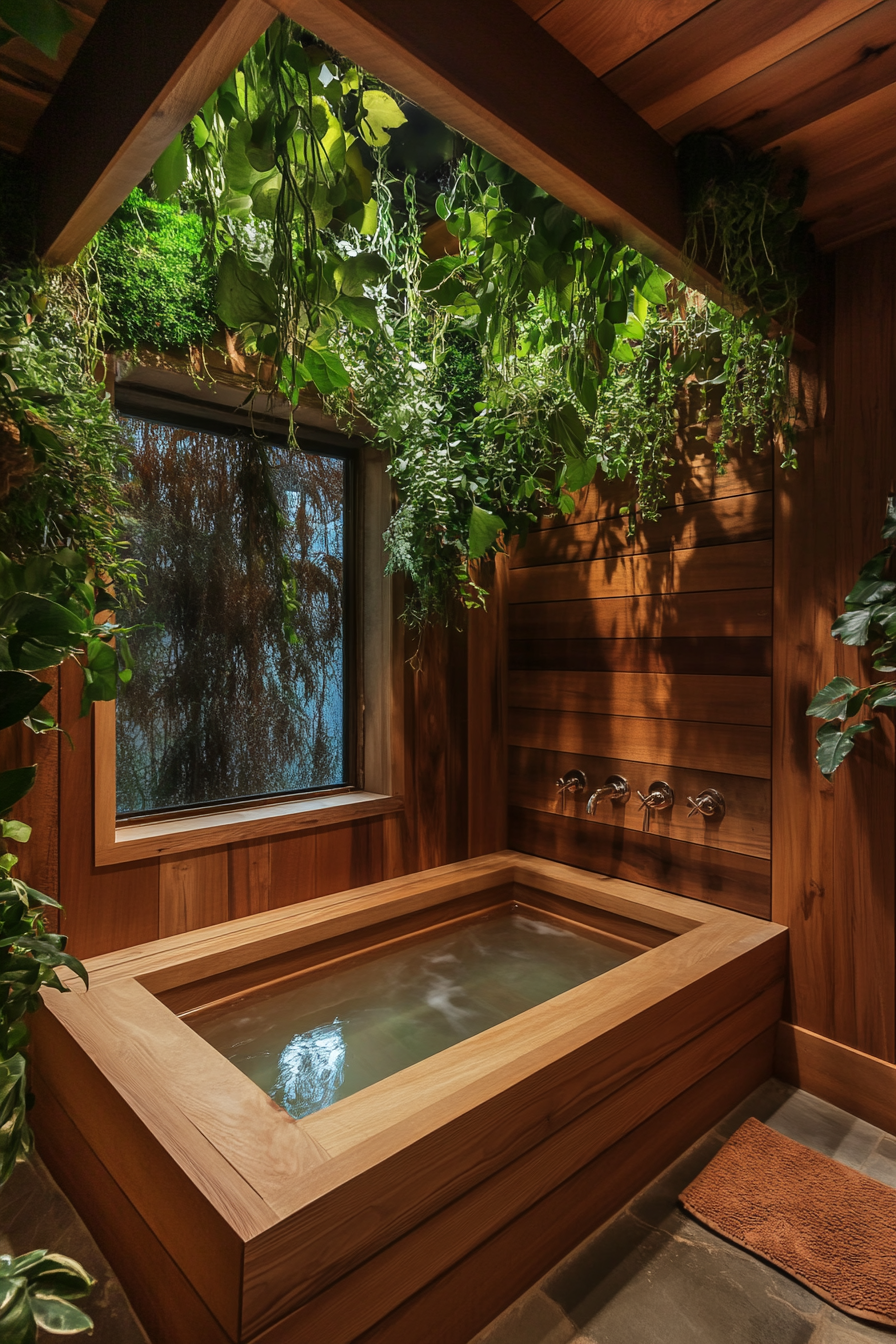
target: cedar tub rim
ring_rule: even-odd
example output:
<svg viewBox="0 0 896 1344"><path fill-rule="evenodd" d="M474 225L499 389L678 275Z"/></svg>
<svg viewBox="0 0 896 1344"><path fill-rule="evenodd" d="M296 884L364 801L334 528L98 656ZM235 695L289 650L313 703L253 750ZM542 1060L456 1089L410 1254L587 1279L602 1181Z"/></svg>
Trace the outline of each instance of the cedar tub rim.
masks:
<svg viewBox="0 0 896 1344"><path fill-rule="evenodd" d="M72 994L45 996L47 1028L36 1036L37 1072L63 1105L65 1057L72 1055L124 1101L150 1146L173 1164L171 1180L184 1179L207 1212L224 1281L238 1263L239 1279L227 1303L206 1301L234 1340L252 1338L553 1132L689 1039L782 980L786 930L753 917L512 851L503 852L254 915L91 959L89 993L71 976ZM172 1006L250 968L274 963L432 912L492 905L498 899L579 909L584 922L608 921L610 932L641 927L647 944L640 956L299 1121L295 1120L182 1020ZM725 999L725 987L744 958L754 967L735 1000ZM689 1014L703 991L708 1003L699 1025L683 1029L678 1019ZM201 1296L211 1271L197 1261L184 1269ZM90 1143L87 1113L72 1118ZM191 1249L178 1234L179 1250L192 1262ZM292 1263L271 1274L272 1257ZM151 1226L164 1215L140 1210ZM106 1150L103 1157L110 1171L117 1159Z"/></svg>

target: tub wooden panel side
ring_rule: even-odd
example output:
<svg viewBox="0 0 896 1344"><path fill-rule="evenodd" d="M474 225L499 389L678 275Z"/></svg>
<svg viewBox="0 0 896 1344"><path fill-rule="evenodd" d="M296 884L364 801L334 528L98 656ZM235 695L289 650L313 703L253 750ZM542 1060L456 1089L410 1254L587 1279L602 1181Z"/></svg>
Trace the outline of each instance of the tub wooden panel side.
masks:
<svg viewBox="0 0 896 1344"><path fill-rule="evenodd" d="M566 1048L556 1042L539 1048L534 1034L528 1052L512 1067L495 1060L488 1076L472 1078L452 1096L415 1106L407 1095L388 1127L383 1111L386 1083L367 1090L368 1116L375 1116L382 1127L364 1142L360 1134L328 1167L312 1174L303 1188L304 1206L255 1239L247 1255L244 1308L246 1327L264 1324L291 1303L297 1306L522 1155L768 988L780 997L787 932L757 924L752 947L731 937L728 952L679 972L679 981L663 973L664 962L654 961L652 997L629 996L615 1023L591 1021L590 1035L567 1006ZM651 952L622 969L644 966L676 946L685 958L682 939ZM719 933L723 917L689 936L698 941ZM340 1119L334 1106L328 1150ZM351 1100L341 1104L344 1119L352 1113ZM330 1189L313 1189L326 1175ZM413 1069L401 1076L406 1090Z"/></svg>
<svg viewBox="0 0 896 1344"><path fill-rule="evenodd" d="M148 1268L157 1258L150 1245L146 1265L140 1261L149 1239L161 1246L197 1299L210 1303L221 1324L215 1329L233 1339L238 1337L243 1247L241 1239L136 1116L130 1107L50 1011L37 1013L32 1022L36 1104L31 1118L41 1155L62 1188L68 1194L125 1285L145 1278L148 1291L163 1294L168 1290L164 1277L154 1284ZM194 1335L193 1340L216 1344L216 1333ZM202 1314L187 1313L187 1320L202 1319Z"/></svg>
<svg viewBox="0 0 896 1344"><path fill-rule="evenodd" d="M178 1262L153 1232L77 1128L37 1069L31 1072L36 1100L34 1119L41 1156L62 1189L78 1209L125 1290L153 1344L235 1344L238 1318L231 1313L226 1330L209 1308ZM232 1298L236 1275L232 1274L218 1282L215 1305L218 1310ZM193 1232L199 1246L208 1249L200 1233Z"/></svg>
<svg viewBox="0 0 896 1344"><path fill-rule="evenodd" d="M773 1027L780 1013L784 981L778 981L753 1001L746 1004L563 1128L338 1281L262 1336L266 1344L286 1344L291 1339L326 1340L328 1344L349 1344L512 1222L662 1108ZM253 1247L247 1247L246 1273L253 1274Z"/></svg>
<svg viewBox="0 0 896 1344"><path fill-rule="evenodd" d="M550 1191L374 1325L354 1336L334 1335L333 1344L350 1338L353 1344L420 1344L420 1340L438 1340L440 1344L464 1344L596 1227L615 1212L770 1074L775 1030L771 1026L625 1136ZM304 1344L331 1336L311 1330L313 1302L305 1318L300 1311L250 1339L252 1344ZM351 1302L352 1283L344 1281L347 1307ZM337 1319L337 1312L321 1319Z"/></svg>

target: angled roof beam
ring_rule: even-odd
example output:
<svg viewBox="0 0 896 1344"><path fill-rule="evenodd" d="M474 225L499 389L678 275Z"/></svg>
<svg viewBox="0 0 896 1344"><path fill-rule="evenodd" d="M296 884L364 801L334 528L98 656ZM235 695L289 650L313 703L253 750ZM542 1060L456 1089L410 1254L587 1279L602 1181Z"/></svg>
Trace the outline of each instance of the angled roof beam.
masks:
<svg viewBox="0 0 896 1344"><path fill-rule="evenodd" d="M260 0L108 0L52 100L35 127L24 153L35 171L40 193L38 250L51 265L71 262L147 172L170 142L230 72L275 17L275 10Z"/></svg>
<svg viewBox="0 0 896 1344"><path fill-rule="evenodd" d="M592 221L616 233L667 268L680 273L684 227L672 147L590 71L510 0L455 0L441 5L422 0L276 0L278 8L327 42Z"/></svg>

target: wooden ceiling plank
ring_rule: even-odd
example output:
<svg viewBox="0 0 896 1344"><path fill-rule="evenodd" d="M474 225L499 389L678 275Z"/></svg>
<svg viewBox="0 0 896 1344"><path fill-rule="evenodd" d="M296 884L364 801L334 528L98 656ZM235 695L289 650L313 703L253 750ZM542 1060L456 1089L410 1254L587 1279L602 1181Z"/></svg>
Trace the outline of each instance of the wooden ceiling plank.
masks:
<svg viewBox="0 0 896 1344"><path fill-rule="evenodd" d="M835 172L828 173L819 181L815 183L806 203L806 214L809 219L825 219L843 214L872 200L887 214L896 207L896 128L890 142L869 158L858 164L851 163Z"/></svg>
<svg viewBox="0 0 896 1344"><path fill-rule="evenodd" d="M606 84L621 95L654 127L666 126L690 111L868 10L878 0L790 0L786 5L777 0L758 0L746 5L743 0L717 0L716 4L606 76Z"/></svg>
<svg viewBox="0 0 896 1344"><path fill-rule="evenodd" d="M72 261L150 168L157 158L275 17L275 11L261 0L157 0L108 0L77 54L52 101L36 125L25 151L40 186L39 247L50 264Z"/></svg>
<svg viewBox="0 0 896 1344"><path fill-rule="evenodd" d="M803 162L810 172L810 194L813 176L820 181L828 173L872 157L896 137L896 85L890 84L774 142L772 148L777 148L786 162Z"/></svg>
<svg viewBox="0 0 896 1344"><path fill-rule="evenodd" d="M675 144L687 133L712 127L730 132L749 148L758 149L896 80L896 0L884 0L862 15L662 127L662 134Z"/></svg>
<svg viewBox="0 0 896 1344"><path fill-rule="evenodd" d="M819 248L823 252L830 252L896 227L896 204L873 200L858 204L817 223L813 231Z"/></svg>
<svg viewBox="0 0 896 1344"><path fill-rule="evenodd" d="M539 23L594 73L600 77L709 6L711 0L607 0L596 6L591 0L562 0L544 14L537 16Z"/></svg>
<svg viewBox="0 0 896 1344"><path fill-rule="evenodd" d="M539 23L544 16L562 2L562 0L516 0L516 2L523 11Z"/></svg>
<svg viewBox="0 0 896 1344"><path fill-rule="evenodd" d="M277 0L282 11L592 221L615 232L668 268L681 270L680 253L684 235L674 157L668 145L557 41L543 31L511 0L454 0L448 23L444 9L410 0Z"/></svg>

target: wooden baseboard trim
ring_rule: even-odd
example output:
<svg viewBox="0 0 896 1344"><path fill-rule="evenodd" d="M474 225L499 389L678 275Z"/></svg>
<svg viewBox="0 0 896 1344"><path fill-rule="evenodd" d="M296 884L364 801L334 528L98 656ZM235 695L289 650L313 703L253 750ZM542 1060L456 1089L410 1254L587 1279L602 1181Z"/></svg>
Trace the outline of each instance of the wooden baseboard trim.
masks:
<svg viewBox="0 0 896 1344"><path fill-rule="evenodd" d="M890 1133L896 1133L896 1065L789 1023L780 1022L778 1030L775 1064L776 1076L844 1109Z"/></svg>

